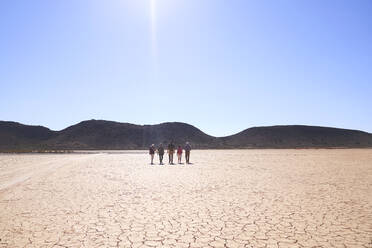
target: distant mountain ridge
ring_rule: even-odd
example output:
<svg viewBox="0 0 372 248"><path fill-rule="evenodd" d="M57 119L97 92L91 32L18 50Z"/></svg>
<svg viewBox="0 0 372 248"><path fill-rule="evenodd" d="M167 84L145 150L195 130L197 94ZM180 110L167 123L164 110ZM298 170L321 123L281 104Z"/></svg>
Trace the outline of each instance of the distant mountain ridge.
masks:
<svg viewBox="0 0 372 248"><path fill-rule="evenodd" d="M152 144L167 143L172 140L176 144L184 144L187 140L196 148L214 148L218 149L231 148L345 148L363 148L372 147L372 134L356 130L311 126L294 125L284 126L252 127L233 135L224 137L214 137L206 134L194 126L185 123L175 122L169 122L153 125L139 125L101 120L87 120L58 131L54 131L41 126L24 125L16 122L0 121L0 151L60 150L99 149L144 149Z"/></svg>

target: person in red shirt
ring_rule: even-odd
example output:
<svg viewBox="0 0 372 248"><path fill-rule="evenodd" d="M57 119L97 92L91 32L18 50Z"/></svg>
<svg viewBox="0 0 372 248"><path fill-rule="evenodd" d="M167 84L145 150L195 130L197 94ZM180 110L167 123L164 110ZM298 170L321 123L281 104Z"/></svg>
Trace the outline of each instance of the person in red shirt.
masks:
<svg viewBox="0 0 372 248"><path fill-rule="evenodd" d="M181 146L178 146L177 153L178 159L178 163L181 164L181 162L182 154L183 150Z"/></svg>

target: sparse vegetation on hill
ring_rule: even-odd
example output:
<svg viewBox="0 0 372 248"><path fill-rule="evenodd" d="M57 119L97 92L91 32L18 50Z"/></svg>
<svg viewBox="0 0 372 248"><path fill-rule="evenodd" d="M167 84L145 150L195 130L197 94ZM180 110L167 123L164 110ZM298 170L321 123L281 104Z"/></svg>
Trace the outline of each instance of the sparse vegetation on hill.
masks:
<svg viewBox="0 0 372 248"><path fill-rule="evenodd" d="M176 122L153 125L138 125L100 120L91 120L81 122L60 131L54 131L41 126L31 126L13 122L0 121L0 151L7 152L63 151L85 149L90 150L97 149L101 150L110 149L145 149L151 144L167 143L172 140L176 144L183 144L187 141L191 142L194 148L215 148L219 149L230 148L354 148L372 147L372 134L360 131L325 127L303 126L278 126L249 128L237 134L225 137L214 137L206 134L192 125Z"/></svg>

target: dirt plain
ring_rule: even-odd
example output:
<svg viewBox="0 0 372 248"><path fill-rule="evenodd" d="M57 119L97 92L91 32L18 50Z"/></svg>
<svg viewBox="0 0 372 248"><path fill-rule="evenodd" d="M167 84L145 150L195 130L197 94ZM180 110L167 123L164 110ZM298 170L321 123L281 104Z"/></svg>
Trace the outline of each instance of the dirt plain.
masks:
<svg viewBox="0 0 372 248"><path fill-rule="evenodd" d="M0 155L0 247L294 247L372 247L372 149L342 149L310 150L194 150L191 155L191 165L157 165L149 165L149 156L145 151L107 152L83 154L50 154Z"/></svg>

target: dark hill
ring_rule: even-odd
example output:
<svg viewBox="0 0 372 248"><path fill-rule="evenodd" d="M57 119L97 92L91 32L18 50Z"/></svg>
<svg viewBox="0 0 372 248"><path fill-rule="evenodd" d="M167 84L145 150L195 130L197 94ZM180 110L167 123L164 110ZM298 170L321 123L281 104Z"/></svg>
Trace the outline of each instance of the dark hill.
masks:
<svg viewBox="0 0 372 248"><path fill-rule="evenodd" d="M161 142L168 142L171 140L173 140L175 144L185 144L185 142L189 141L194 144L194 146L201 148L205 148L214 147L218 142L218 138L210 136L193 126L188 124L177 122L168 123L170 122L156 125L144 125L144 140L143 144L145 145L153 143L158 144Z"/></svg>
<svg viewBox="0 0 372 248"><path fill-rule="evenodd" d="M47 141L50 147L61 149L140 149L148 147L152 143L156 144L169 142L171 139L176 144L182 144L189 140L198 147L207 147L216 139L207 135L198 129L188 124L182 123L164 123L156 125L138 125L100 120L91 120L89 121L84 121L76 125L71 126L59 132L57 136Z"/></svg>
<svg viewBox="0 0 372 248"><path fill-rule="evenodd" d="M84 121L78 124L69 127L61 131L59 131L57 136L48 141L48 145L53 148L60 149L134 149L142 147L143 131L142 127L138 125L99 120L91 120L89 121Z"/></svg>
<svg viewBox="0 0 372 248"><path fill-rule="evenodd" d="M60 131L53 131L45 127L24 125L19 123L0 121L0 151L20 151L61 149L65 150L72 149L141 149L146 148L151 144L168 143L171 139L176 144L183 144L189 140L194 148L318 148L341 147L347 148L360 147L372 147L372 134L360 131L324 127L304 126L286 126L256 127L247 129L235 135L220 138L209 136L193 126L188 124L176 122L153 125L138 125L100 120L91 120L81 122Z"/></svg>
<svg viewBox="0 0 372 248"><path fill-rule="evenodd" d="M0 121L0 151L9 150L21 150L38 149L42 149L42 144L54 136L55 132L47 128L40 126L24 125L16 122Z"/></svg>
<svg viewBox="0 0 372 248"><path fill-rule="evenodd" d="M341 147L345 148L372 147L372 134L360 131L344 129L312 126L294 125L292 126L280 126L258 127L250 128L234 135L222 138L223 142L226 147L264 148L304 148Z"/></svg>

